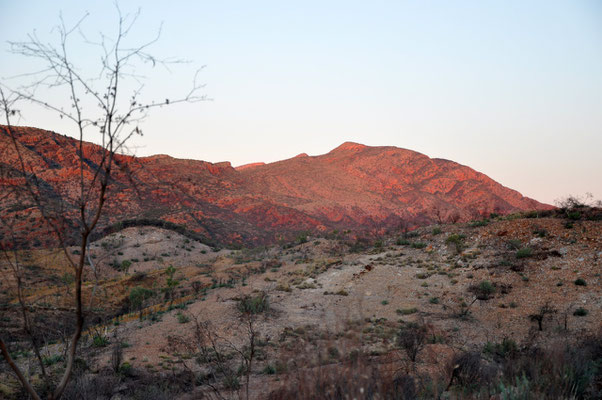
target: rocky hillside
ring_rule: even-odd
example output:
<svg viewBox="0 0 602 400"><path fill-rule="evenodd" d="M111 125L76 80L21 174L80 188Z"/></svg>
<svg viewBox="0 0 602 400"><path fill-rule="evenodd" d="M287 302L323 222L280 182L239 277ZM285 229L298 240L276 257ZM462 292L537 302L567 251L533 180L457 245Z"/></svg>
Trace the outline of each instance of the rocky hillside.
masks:
<svg viewBox="0 0 602 400"><path fill-rule="evenodd" d="M407 229L435 222L469 221L491 213L506 214L515 211L552 208L499 184L488 177L470 168L448 160L434 159L413 151L392 147L373 147L347 142L326 154L317 156L300 155L294 158L268 164L257 163L235 168L227 162L214 164L202 161L177 159L164 155L139 158L121 155L116 158L115 178L101 225L105 228L126 220L144 223L166 221L185 228L215 243L228 244L269 243L281 239L290 239L304 231L321 232L350 229L356 232L381 234L390 229ZM20 127L15 129L15 136L29 173L35 176L44 193L69 214L75 215L79 179L77 142L72 138L40 129ZM16 226L26 231L31 244L44 244L45 230L34 210L11 196L0 199L2 215L22 222ZM5 193L22 179L13 145L5 127L0 126L0 185ZM100 147L86 142L83 148L85 164L84 180L90 180L100 157Z"/></svg>
<svg viewBox="0 0 602 400"><path fill-rule="evenodd" d="M533 212L471 223L433 225L368 241L355 239L342 232L327 237L307 237L305 242L237 250L214 250L187 237L155 227L132 227L107 236L89 246L95 269L85 267L83 297L90 310L86 317L87 328L77 355L84 366L74 375L65 399L152 399L243 398L248 384L251 399L334 399L339 392L358 399L599 399L602 392L602 324L602 288L600 272L602 256L602 210L582 207L537 219ZM25 300L35 312L36 325L47 344L43 352L50 374L58 375L64 363L62 338L73 309L73 291L69 289L71 271L61 251L37 249L21 251ZM0 330L6 333L17 362L36 374L35 361L23 329L10 266L5 259L0 259L0 284ZM6 364L0 362L0 398L20 399L19 386ZM255 348L250 369L240 368L244 364L252 344Z"/></svg>

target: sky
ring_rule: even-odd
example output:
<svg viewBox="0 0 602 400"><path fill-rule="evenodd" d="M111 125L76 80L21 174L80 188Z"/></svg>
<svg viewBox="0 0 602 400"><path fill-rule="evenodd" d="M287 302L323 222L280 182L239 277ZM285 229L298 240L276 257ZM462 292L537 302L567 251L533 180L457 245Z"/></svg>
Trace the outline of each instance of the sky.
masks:
<svg viewBox="0 0 602 400"><path fill-rule="evenodd" d="M137 44L154 37L162 25L160 38L149 50L156 56L182 58L190 62L165 68L140 68L149 73L144 95L149 101L173 97L188 92L195 69L204 66L199 76L207 101L155 110L143 124L144 136L131 141L130 150L137 155L163 154L212 162L229 161L235 166L258 161L269 162L292 157L300 153L324 154L347 140L375 146L396 146L465 164L526 195L549 204L570 194L582 195L589 191L598 199L602 199L602 2L596 1L351 1L122 1L118 3L124 14L142 10L128 40ZM27 58L9 52L7 41L23 41L34 30L42 41L55 42L60 13L68 26L89 13L82 26L87 37L97 37L100 31L112 36L116 28L117 15L113 1L53 0L0 0L0 79L7 85L18 85L14 75L35 69L37 65ZM75 130L55 115L30 106L23 106L19 124L39 127L71 135ZM83 71L96 71L99 57L91 48L75 44L71 54ZM69 99L49 93L48 101L66 105Z"/></svg>

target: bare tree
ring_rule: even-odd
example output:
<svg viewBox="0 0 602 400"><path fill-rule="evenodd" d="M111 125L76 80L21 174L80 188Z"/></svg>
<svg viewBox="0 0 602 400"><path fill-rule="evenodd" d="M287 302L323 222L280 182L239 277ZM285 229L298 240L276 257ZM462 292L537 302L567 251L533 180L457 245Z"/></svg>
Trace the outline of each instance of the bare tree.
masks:
<svg viewBox="0 0 602 400"><path fill-rule="evenodd" d="M64 253L65 259L73 273L73 325L68 347L65 368L57 382L53 382L43 364L25 298L22 294L23 286L18 249L23 243L17 230L5 229L12 226L9 215L1 214L4 231L15 235L4 235L0 244L6 261L10 265L22 314L24 331L30 338L42 374L48 384L53 384L47 398L56 399L61 397L71 377L86 314L82 298L82 285L91 235L98 226L107 202L111 196L110 188L114 171L123 168L117 159L126 149L126 144L133 136L142 134L141 125L151 109L174 104L204 100L198 93L201 87L196 82L197 72L189 92L180 98L155 101L142 101L145 78L136 72L140 64L167 65L170 61L158 59L148 52L160 35L145 43L134 45L126 43L139 14L123 15L117 6L118 20L114 39L102 34L97 42L91 41L83 34L82 27L86 16L69 28L62 19L56 29L58 40L56 45L44 42L33 32L24 42L10 42L11 52L42 63L44 67L33 73L18 76L27 83L11 88L0 82L0 106L5 122L0 132L8 138L10 154L15 166L13 170L14 184L1 196L10 196L9 200L35 208ZM29 102L55 113L61 118L72 123L77 141L77 182L64 201L48 195L38 176L39 168L29 163L25 156L26 150L19 140L21 133L13 124L13 119L19 117L18 102ZM76 64L72 48L74 37L82 39L84 44L100 52L99 73L88 74ZM0 351L17 378L32 398L40 399L42 394L37 391L10 354L7 342L0 336ZM66 96L61 98L66 105L45 99L43 95L51 92ZM69 244L76 244L79 250L73 254L68 251ZM91 140L100 145L93 148L86 146L86 140Z"/></svg>
<svg viewBox="0 0 602 400"><path fill-rule="evenodd" d="M398 334L397 343L399 347L405 351L409 359L413 362L415 362L419 353L426 343L428 330L426 324L408 323L401 327Z"/></svg>
<svg viewBox="0 0 602 400"><path fill-rule="evenodd" d="M534 322L537 322L539 331L543 331L543 323L547 316L550 316L556 314L558 310L552 306L549 302L547 302L539 308L537 312L529 315L529 319Z"/></svg>
<svg viewBox="0 0 602 400"><path fill-rule="evenodd" d="M204 384L210 388L214 396L219 399L226 399L228 394L236 394L236 397L241 398L241 387L244 391L244 398L248 400L250 396L250 381L253 368L256 358L260 333L258 327L258 319L269 310L269 299L267 293L261 292L254 296L242 295L237 304L237 308L240 314L239 325L227 328L238 332L242 341L228 338L218 334L218 329L209 322L200 320L197 316L191 314L191 318L194 323L193 332L193 338L176 336L168 337L169 348L171 353L180 358L179 363L188 371L191 376L195 375L192 367L181 354L196 354L195 361L197 365L210 379L205 380ZM235 363L239 363L239 370L245 380L243 385L239 382L238 373L234 367Z"/></svg>

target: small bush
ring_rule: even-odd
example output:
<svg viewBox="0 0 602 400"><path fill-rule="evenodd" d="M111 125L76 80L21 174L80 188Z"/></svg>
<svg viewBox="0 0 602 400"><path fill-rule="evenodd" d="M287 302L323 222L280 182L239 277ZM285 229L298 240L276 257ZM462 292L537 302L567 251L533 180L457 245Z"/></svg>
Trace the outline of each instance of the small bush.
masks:
<svg viewBox="0 0 602 400"><path fill-rule="evenodd" d="M400 246L402 245L407 246L411 244L412 243L408 240L403 238L398 238L396 242L396 244Z"/></svg>
<svg viewBox="0 0 602 400"><path fill-rule="evenodd" d="M501 343L497 343L487 342L484 347L483 352L487 354L494 355L498 356L502 358L505 358L514 353L518 351L518 347L515 341L508 338L504 338Z"/></svg>
<svg viewBox="0 0 602 400"><path fill-rule="evenodd" d="M581 218L581 213L578 211L572 211L574 212L569 212L567 215L569 219L574 221L582 219Z"/></svg>
<svg viewBox="0 0 602 400"><path fill-rule="evenodd" d="M297 236L296 241L298 244L302 244L307 243L308 239L308 237L307 233L301 233Z"/></svg>
<svg viewBox="0 0 602 400"><path fill-rule="evenodd" d="M525 248L522 248L516 252L516 258L520 258L518 259L530 257L533 253L532 249L528 247L523 247Z"/></svg>
<svg viewBox="0 0 602 400"><path fill-rule="evenodd" d="M62 361L64 361L64 356L60 354L56 354L54 355L42 357L42 361L45 366L50 366Z"/></svg>
<svg viewBox="0 0 602 400"><path fill-rule="evenodd" d="M402 315L408 315L416 313L419 310L416 308L407 308L405 309L397 309L396 312L397 314Z"/></svg>
<svg viewBox="0 0 602 400"><path fill-rule="evenodd" d="M579 307L581 308L576 309L573 314L575 316L587 316L589 312L585 308Z"/></svg>
<svg viewBox="0 0 602 400"><path fill-rule="evenodd" d="M140 286L136 286L130 290L129 296L129 300L130 306L132 310L141 310L145 300L151 298L155 293L151 290Z"/></svg>
<svg viewBox="0 0 602 400"><path fill-rule="evenodd" d="M133 373L133 369L132 365L128 362L124 362L119 366L118 373L124 376L131 376Z"/></svg>
<svg viewBox="0 0 602 400"><path fill-rule="evenodd" d="M93 337L92 345L95 347L106 347L109 343L109 341L107 337L103 335L98 334Z"/></svg>
<svg viewBox="0 0 602 400"><path fill-rule="evenodd" d="M432 230L432 234L434 235L438 235L442 233L442 231L440 227L436 227Z"/></svg>
<svg viewBox="0 0 602 400"><path fill-rule="evenodd" d="M463 388L472 389L487 385L492 381L495 375L495 371L488 367L482 360L480 352L467 352L456 355L451 361L449 365L453 368L453 372L451 382Z"/></svg>
<svg viewBox="0 0 602 400"><path fill-rule="evenodd" d="M186 315L181 313L177 315L178 321L180 324L184 324L190 322L190 318Z"/></svg>
<svg viewBox="0 0 602 400"><path fill-rule="evenodd" d="M263 374L267 375L271 375L276 374L276 368L270 364L267 364L262 371Z"/></svg>
<svg viewBox="0 0 602 400"><path fill-rule="evenodd" d="M456 253L460 253L463 251L464 247L464 242L465 236L460 234L452 234L446 239L446 243L449 245L453 245L455 247Z"/></svg>
<svg viewBox="0 0 602 400"><path fill-rule="evenodd" d="M127 273L132 264L133 263L129 260L123 260L120 267L121 270Z"/></svg>
<svg viewBox="0 0 602 400"><path fill-rule="evenodd" d="M471 221L469 224L470 227L481 227L486 226L489 224L489 220L487 219L482 219L484 220L475 221Z"/></svg>
<svg viewBox="0 0 602 400"><path fill-rule="evenodd" d="M482 300L488 300L492 297L496 290L495 286L489 281L482 281L477 285L472 285L469 289L469 291L473 292L477 298L477 299Z"/></svg>
<svg viewBox="0 0 602 400"><path fill-rule="evenodd" d="M587 286L587 284L585 280L581 278L579 278L574 281L574 283L575 285L580 286Z"/></svg>
<svg viewBox="0 0 602 400"><path fill-rule="evenodd" d="M521 240L517 239L511 239L506 242L509 249L514 250L518 250L522 247L522 243Z"/></svg>
<svg viewBox="0 0 602 400"><path fill-rule="evenodd" d="M427 244L423 242L415 242L411 244L411 247L414 248L418 249L422 249L427 247Z"/></svg>
<svg viewBox="0 0 602 400"><path fill-rule="evenodd" d="M240 312L244 314L258 314L269 310L269 301L268 296L265 292L261 292L255 296L245 296L238 301L237 307Z"/></svg>
<svg viewBox="0 0 602 400"><path fill-rule="evenodd" d="M427 328L425 325L421 325L414 323L408 323L402 326L398 334L397 341L398 346L404 350L411 361L415 362L420 351L424 347L427 337Z"/></svg>
<svg viewBox="0 0 602 400"><path fill-rule="evenodd" d="M548 236L548 232L547 230L542 228L538 228L539 229L535 229L533 232L535 235L541 238Z"/></svg>

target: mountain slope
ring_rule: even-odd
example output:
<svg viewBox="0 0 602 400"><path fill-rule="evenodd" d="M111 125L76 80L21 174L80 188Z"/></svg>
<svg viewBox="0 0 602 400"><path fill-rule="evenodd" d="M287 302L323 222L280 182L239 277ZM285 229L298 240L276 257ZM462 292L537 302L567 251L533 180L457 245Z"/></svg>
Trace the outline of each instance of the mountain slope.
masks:
<svg viewBox="0 0 602 400"><path fill-rule="evenodd" d="M408 228L433 222L470 220L494 212L502 214L522 210L551 208L497 183L485 175L452 161L431 158L413 151L392 147L370 147L348 141L325 155L316 156L299 155L290 159L268 164L257 163L235 168L228 163L210 163L202 161L177 159L164 155L139 158L121 155L117 156L114 181L101 225L106 226L124 220L138 219L167 221L178 224L220 243L266 243L293 237L301 231L328 231L334 229L351 229L355 231L382 232L388 229ZM77 142L71 138L41 129L20 127L15 129L17 141L28 169L57 202L63 205L68 214L75 215L79 180ZM5 127L0 127L0 187L5 192L20 179L14 148ZM0 200L1 214L8 219L17 216L30 222L22 226L31 240L42 240L44 228L38 222L35 211L25 205L16 206L9 196ZM86 163L85 180L92 176L94 165L100 161L99 147L86 142L83 151Z"/></svg>

